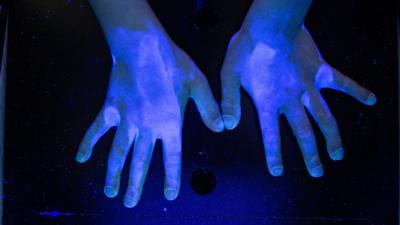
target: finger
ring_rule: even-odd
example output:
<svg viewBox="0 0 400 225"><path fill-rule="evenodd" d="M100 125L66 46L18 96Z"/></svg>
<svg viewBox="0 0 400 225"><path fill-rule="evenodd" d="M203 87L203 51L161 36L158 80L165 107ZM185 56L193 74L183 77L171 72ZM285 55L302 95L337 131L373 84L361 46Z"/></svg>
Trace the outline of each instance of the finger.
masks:
<svg viewBox="0 0 400 225"><path fill-rule="evenodd" d="M225 62L224 66L221 72L222 94L222 111L224 123L226 129L231 130L235 128L238 124L240 120L241 115L240 102L240 83L238 78L234 75L233 71L228 70Z"/></svg>
<svg viewBox="0 0 400 225"><path fill-rule="evenodd" d="M180 181L181 173L181 166L182 162L181 155L182 155L181 148L181 136L179 131L178 134L174 136L175 135L168 135L163 138L163 157L164 161L165 173L164 194L166 199L171 201L177 198L178 192L179 194L181 179Z"/></svg>
<svg viewBox="0 0 400 225"><path fill-rule="evenodd" d="M307 116L304 107L298 103L298 105L290 108L285 114L296 138L301 150L307 169L312 177L321 177L323 174L323 167L320 160L317 149L315 137L310 123Z"/></svg>
<svg viewBox="0 0 400 225"><path fill-rule="evenodd" d="M279 124L279 116L278 112L274 110L270 110L265 107L258 105L257 108L260 122L260 126L262 131L263 140L265 151L267 164L270 174L274 176L278 176L282 175L283 171L283 167L281 151L280 133Z"/></svg>
<svg viewBox="0 0 400 225"><path fill-rule="evenodd" d="M111 127L116 125L118 121L113 117L118 117L118 112L114 109L109 108L100 112L93 123L89 128L84 137L80 145L75 159L79 162L82 163L86 162L90 157L94 146L98 141Z"/></svg>
<svg viewBox="0 0 400 225"><path fill-rule="evenodd" d="M200 114L203 121L207 127L215 132L221 132L224 128L223 120L220 114L219 106L215 100L209 85L205 77L198 68L195 68L196 74L192 84L191 96L195 102Z"/></svg>
<svg viewBox="0 0 400 225"><path fill-rule="evenodd" d="M303 102L306 107L318 124L325 138L327 146L327 150L331 159L334 160L341 160L344 155L344 151L340 135L336 121L334 117L330 111L328 106L325 101L317 91L316 91L305 94Z"/></svg>
<svg viewBox="0 0 400 225"><path fill-rule="evenodd" d="M322 75L327 77L326 87L327 87L341 91L353 97L364 104L369 105L373 105L376 103L377 99L373 93L346 76L339 71L334 68L327 65L323 65L320 70L322 73Z"/></svg>
<svg viewBox="0 0 400 225"><path fill-rule="evenodd" d="M115 197L118 193L120 185L121 172L125 163L126 158L133 142L135 134L131 131L125 126L123 125L118 128L115 136L113 142L111 150L109 155L108 162L106 178L104 190L105 195L111 198Z"/></svg>
<svg viewBox="0 0 400 225"><path fill-rule="evenodd" d="M124 200L124 205L129 208L135 207L140 199L143 187L147 173L150 163L154 145L154 140L150 134L145 132L139 131L139 133L135 140L134 147L130 169L129 179L127 191Z"/></svg>

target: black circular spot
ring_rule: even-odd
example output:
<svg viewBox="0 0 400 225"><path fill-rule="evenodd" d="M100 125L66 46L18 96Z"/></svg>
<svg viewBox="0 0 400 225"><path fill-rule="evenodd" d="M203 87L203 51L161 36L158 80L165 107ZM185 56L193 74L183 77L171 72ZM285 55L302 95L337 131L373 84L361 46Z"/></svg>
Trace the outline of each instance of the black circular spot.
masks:
<svg viewBox="0 0 400 225"><path fill-rule="evenodd" d="M191 177L191 186L194 192L200 195L206 195L210 193L215 190L216 184L216 180L215 176L212 171L206 170L204 169L200 170L194 171Z"/></svg>

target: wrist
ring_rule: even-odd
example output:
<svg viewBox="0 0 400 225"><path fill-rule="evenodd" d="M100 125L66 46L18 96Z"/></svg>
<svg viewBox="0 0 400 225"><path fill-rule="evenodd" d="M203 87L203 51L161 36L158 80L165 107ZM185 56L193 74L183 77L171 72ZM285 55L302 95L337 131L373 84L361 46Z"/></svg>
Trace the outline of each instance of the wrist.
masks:
<svg viewBox="0 0 400 225"><path fill-rule="evenodd" d="M163 28L157 23L150 19L144 22L139 26L119 26L111 27L106 31L104 33L111 52L115 55L121 55L125 52L127 52L136 47L139 46L143 39L151 39L160 41L168 38L167 34Z"/></svg>
<svg viewBox="0 0 400 225"><path fill-rule="evenodd" d="M109 46L113 53L120 49L124 48L127 44L131 44L133 43L144 34L166 35L166 33L146 0L89 0L90 3L99 21Z"/></svg>
<svg viewBox="0 0 400 225"><path fill-rule="evenodd" d="M242 29L250 35L254 39L269 39L275 36L285 36L289 37L298 32L303 24L304 22L304 18L313 0L255 0L252 5L247 15L243 24Z"/></svg>
<svg viewBox="0 0 400 225"><path fill-rule="evenodd" d="M116 29L112 37L113 42L109 43L109 49L112 56L113 62L113 67L118 64L124 65L125 63L130 69L132 65L142 67L155 61L153 60L162 59L167 54L169 61L174 59L170 53L174 54L174 45L171 41L168 36L161 31L155 30L147 32L139 31L128 31L124 29Z"/></svg>

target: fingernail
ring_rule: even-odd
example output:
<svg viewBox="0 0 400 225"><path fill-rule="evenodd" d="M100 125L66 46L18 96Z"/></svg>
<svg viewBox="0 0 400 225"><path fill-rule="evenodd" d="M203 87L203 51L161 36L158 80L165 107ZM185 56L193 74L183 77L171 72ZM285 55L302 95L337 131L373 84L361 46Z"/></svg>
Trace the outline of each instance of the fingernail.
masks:
<svg viewBox="0 0 400 225"><path fill-rule="evenodd" d="M104 192L107 197L112 198L116 196L117 195L117 191L111 186L105 186L104 191Z"/></svg>
<svg viewBox="0 0 400 225"><path fill-rule="evenodd" d="M213 126L215 129L214 131L216 132L220 132L224 130L224 124L223 120L219 117L213 122Z"/></svg>
<svg viewBox="0 0 400 225"><path fill-rule="evenodd" d="M132 208L137 205L138 201L136 197L126 196L125 195L124 202L125 207L130 208Z"/></svg>
<svg viewBox="0 0 400 225"><path fill-rule="evenodd" d="M335 160L339 160L343 159L344 155L344 149L345 148L341 147L339 148L333 152L332 159Z"/></svg>
<svg viewBox="0 0 400 225"><path fill-rule="evenodd" d="M226 129L231 130L235 128L237 124L237 122L235 118L233 116L229 115L223 115L223 121L225 125L225 128L228 128Z"/></svg>
<svg viewBox="0 0 400 225"><path fill-rule="evenodd" d="M377 100L376 96L372 93L368 96L368 98L366 102L367 105L374 105L377 101Z"/></svg>
<svg viewBox="0 0 400 225"><path fill-rule="evenodd" d="M77 162L82 163L86 161L85 159L85 155L83 153L79 152L78 152L75 159Z"/></svg>
<svg viewBox="0 0 400 225"><path fill-rule="evenodd" d="M311 176L315 177L316 178L321 177L323 174L323 166L321 165L319 165L315 167L311 170Z"/></svg>
<svg viewBox="0 0 400 225"><path fill-rule="evenodd" d="M283 171L283 167L281 166L276 166L272 168L271 169L271 174L274 176L278 176L282 175Z"/></svg>
<svg viewBox="0 0 400 225"><path fill-rule="evenodd" d="M176 189L173 189L169 188L165 190L165 196L167 200L171 201L176 199L177 195L178 194Z"/></svg>

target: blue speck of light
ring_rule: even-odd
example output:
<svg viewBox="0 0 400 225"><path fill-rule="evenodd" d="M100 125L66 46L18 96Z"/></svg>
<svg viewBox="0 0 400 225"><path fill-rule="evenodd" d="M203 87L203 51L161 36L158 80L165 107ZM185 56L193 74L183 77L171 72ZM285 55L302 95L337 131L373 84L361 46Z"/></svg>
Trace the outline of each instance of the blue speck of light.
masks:
<svg viewBox="0 0 400 225"><path fill-rule="evenodd" d="M68 216L72 216L76 215L75 213L67 212L51 211L45 211L41 212L37 212L38 215L51 217L56 218L54 217Z"/></svg>

